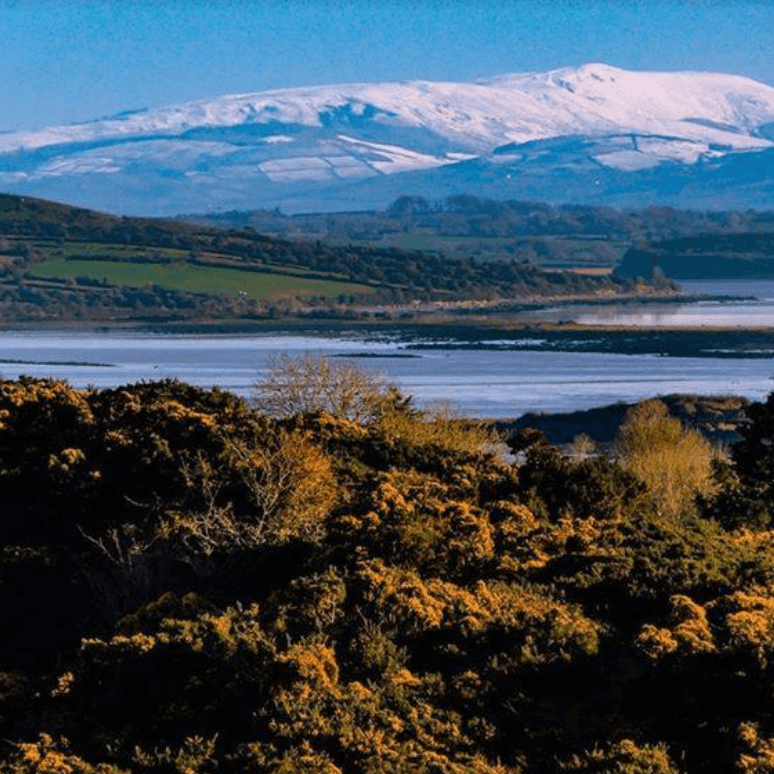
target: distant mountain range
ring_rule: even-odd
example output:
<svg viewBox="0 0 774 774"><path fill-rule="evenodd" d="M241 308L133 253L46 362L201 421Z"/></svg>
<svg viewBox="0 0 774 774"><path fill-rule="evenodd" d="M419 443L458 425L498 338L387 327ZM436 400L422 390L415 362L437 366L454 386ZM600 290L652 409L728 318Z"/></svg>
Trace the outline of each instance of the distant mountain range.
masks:
<svg viewBox="0 0 774 774"><path fill-rule="evenodd" d="M522 199L638 207L656 204L703 209L774 208L774 88L740 76L698 72L629 72L600 63L542 73L512 74L474 83L423 82L343 85L277 90L223 97L161 109L130 112L87 123L0 134L0 191L42 197L117 213L152 215L278 207L288 212L350 210L383 207L402 193L435 199L462 193L498 199Z"/></svg>

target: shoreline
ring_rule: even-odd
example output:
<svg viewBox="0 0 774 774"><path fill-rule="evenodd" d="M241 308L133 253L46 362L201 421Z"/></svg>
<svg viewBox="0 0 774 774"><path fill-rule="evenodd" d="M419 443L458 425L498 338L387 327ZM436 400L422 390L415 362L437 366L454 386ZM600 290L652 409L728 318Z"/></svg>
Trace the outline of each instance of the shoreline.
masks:
<svg viewBox="0 0 774 774"><path fill-rule="evenodd" d="M339 338L343 336L406 338L406 350L438 349L455 350L476 348L520 351L587 352L709 358L774 358L774 326L736 327L708 326L661 326L587 325L575 323L551 323L520 320L464 317L427 320L311 320L298 318L282 320L224 320L191 322L125 321L21 321L0 326L0 333L11 334L17 333L126 334L200 337L293 335L315 338Z"/></svg>
<svg viewBox="0 0 774 774"><path fill-rule="evenodd" d="M503 331L515 331L532 329L613 332L628 330L643 332L752 330L757 331L774 331L774 319L771 325L642 325L595 323L581 323L571 320L546 320L538 314L553 309L615 305L675 305L699 303L704 301L731 302L756 300L754 296L740 296L720 294L688 294L668 288L626 294L602 293L570 295L553 295L506 299L451 301L413 301L408 303L367 306L353 305L330 310L309 308L300 313L279 315L275 317L236 317L184 318L174 314L130 317L74 318L0 319L0 331L33 330L131 330L144 329L173 332L179 330L245 332L285 329L302 330L329 330L350 329L382 331L386 328L434 328L445 325L456 327L473 327Z"/></svg>

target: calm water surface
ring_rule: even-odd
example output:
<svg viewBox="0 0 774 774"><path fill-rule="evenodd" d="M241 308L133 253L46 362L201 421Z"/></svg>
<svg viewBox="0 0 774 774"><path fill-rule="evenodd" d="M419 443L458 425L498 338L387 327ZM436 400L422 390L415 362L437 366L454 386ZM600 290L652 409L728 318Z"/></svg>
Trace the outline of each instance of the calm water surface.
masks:
<svg viewBox="0 0 774 774"><path fill-rule="evenodd" d="M10 379L22 374L63 378L75 386L110 387L142 380L174 377L206 387L217 385L248 397L273 356L306 352L361 358L357 362L392 379L421 406L447 401L467 415L485 417L513 417L528 411L566 411L672 393L737 394L760 400L774 388L774 363L771 358L747 359L723 357L667 357L579 352L514 351L508 347L515 342L482 341L477 345L451 340L412 350L413 340L351 334L337 338L294 335L204 335L190 336L121 331L87 332L16 331L0 333L0 375ZM721 295L727 297L683 304L642 304L562 307L545 311L546 319L575 319L590 324L615 322L636 327L642 325L708 324L730 327L774 324L774 281L698 281L682 283L686 293Z"/></svg>
<svg viewBox="0 0 774 774"><path fill-rule="evenodd" d="M582 305L554 307L532 315L549 322L572 321L586 325L621 325L635 327L710 326L715 327L774 327L774 280L693 280L680 282L682 289L691 296L707 295L725 297L684 303L614 303L599 305Z"/></svg>
<svg viewBox="0 0 774 774"><path fill-rule="evenodd" d="M678 358L636 355L560 352L500 351L488 349L461 349L440 345L412 352L409 341L376 339L356 336L336 338L254 335L212 336L149 335L136 332L64 333L16 331L0 333L0 374L7 379L26 374L67 379L74 386L110 387L146 379L175 377L206 387L217 385L248 397L271 357L284 353L320 352L333 356L359 357L358 364L378 371L397 382L421 407L436 402L448 402L470 417L513 417L528 411L565 411L677 392L739 394L760 400L774 388L772 359Z"/></svg>

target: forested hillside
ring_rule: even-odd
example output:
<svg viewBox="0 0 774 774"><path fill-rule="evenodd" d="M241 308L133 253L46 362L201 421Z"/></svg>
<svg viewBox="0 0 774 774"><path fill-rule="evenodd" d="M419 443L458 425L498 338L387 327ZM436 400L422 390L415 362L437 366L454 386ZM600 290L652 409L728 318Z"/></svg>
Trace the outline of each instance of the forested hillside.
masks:
<svg viewBox="0 0 774 774"><path fill-rule="evenodd" d="M650 277L656 269L674 279L726 279L730 278L763 279L774 279L774 229L766 232L755 232L687 237L679 239L658 241L628 250L616 270L617 275Z"/></svg>
<svg viewBox="0 0 774 774"><path fill-rule="evenodd" d="M207 319L218 318L263 319L287 314L319 316L368 315L367 307L377 304L405 305L415 301L452 302L592 295L614 295L671 290L667 283L651 287L631 279L546 270L518 256L505 256L502 260L482 261L470 256L449 256L440 252L269 238L249 228L225 231L213 227L137 218L120 218L38 200L0 195L0 320L127 319Z"/></svg>
<svg viewBox="0 0 774 774"><path fill-rule="evenodd" d="M515 464L485 428L416 412L396 389L339 363L285 360L269 373L251 406L229 393L169 381L137 384L104 391L76 390L59 381L28 379L0 382L0 492L5 510L0 535L0 594L7 628L0 649L0 770L11 773L72 774L259 772L491 774L564 773L673 774L768 772L774 764L774 540L772 496L774 399L747 407L749 421L729 461L652 400L635 408L619 430L615 461L593 456L567 458L528 430L510 439Z"/></svg>
<svg viewBox="0 0 774 774"><path fill-rule="evenodd" d="M637 211L585 205L551 205L541 202L488 200L461 194L434 203L420 196L400 196L385 211L284 215L278 211L230 212L193 217L199 223L234 227L253 227L270 234L322 240L331 244L355 243L363 245L407 247L419 246L486 259L517 256L543 266L598 268L614 268L619 277L652 277L654 267L673 279L774 277L774 213L751 211L702 212L652 206Z"/></svg>

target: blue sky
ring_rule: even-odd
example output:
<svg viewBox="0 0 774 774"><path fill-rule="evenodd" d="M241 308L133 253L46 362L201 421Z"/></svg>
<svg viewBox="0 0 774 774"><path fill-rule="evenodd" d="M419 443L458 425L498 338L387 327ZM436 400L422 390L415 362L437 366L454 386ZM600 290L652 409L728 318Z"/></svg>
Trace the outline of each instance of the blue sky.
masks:
<svg viewBox="0 0 774 774"><path fill-rule="evenodd" d="M767 0L342 0L0 0L0 132L100 118L124 110L165 105L226 94L322 83L424 79L472 80L509 72L538 71L599 61L630 69L684 69L735 72L774 85L774 2Z"/></svg>

